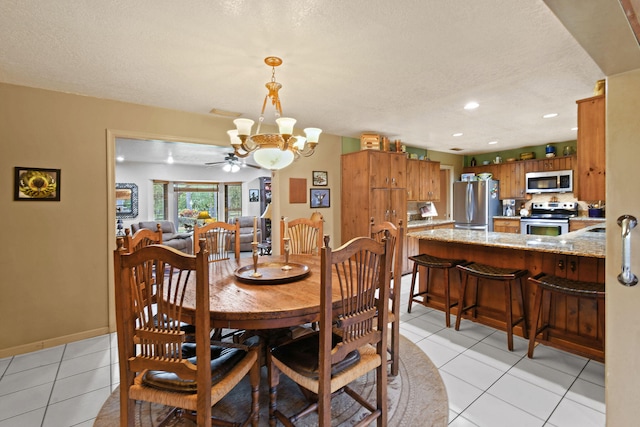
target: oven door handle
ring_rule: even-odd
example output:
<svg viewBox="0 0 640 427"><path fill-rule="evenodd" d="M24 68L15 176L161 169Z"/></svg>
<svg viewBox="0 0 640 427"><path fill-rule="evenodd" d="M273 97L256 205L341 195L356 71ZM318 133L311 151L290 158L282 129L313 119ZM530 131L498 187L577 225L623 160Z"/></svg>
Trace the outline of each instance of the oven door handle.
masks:
<svg viewBox="0 0 640 427"><path fill-rule="evenodd" d="M617 276L618 282L625 286L635 286L638 282L638 278L632 273L630 264L631 262L631 246L630 238L631 230L637 225L637 221L635 217L630 215L622 215L617 220L617 224L621 227L622 247L622 258L621 273Z"/></svg>

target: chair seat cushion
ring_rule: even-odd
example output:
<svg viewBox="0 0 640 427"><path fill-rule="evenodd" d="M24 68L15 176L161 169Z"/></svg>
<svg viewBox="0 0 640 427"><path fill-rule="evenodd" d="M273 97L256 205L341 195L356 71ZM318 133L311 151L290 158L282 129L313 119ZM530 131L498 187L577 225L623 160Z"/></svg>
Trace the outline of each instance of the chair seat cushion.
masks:
<svg viewBox="0 0 640 427"><path fill-rule="evenodd" d="M172 372L147 370L142 377L142 382L144 385L158 389L186 393L197 393L197 385L196 381L183 379ZM229 348L213 345L212 344L211 349L212 358L211 362L212 378L212 386L223 380L236 364L242 360L247 354L246 350L239 348ZM196 357L189 357L187 360L197 366L197 361ZM184 352L190 354L193 349L190 345Z"/></svg>
<svg viewBox="0 0 640 427"><path fill-rule="evenodd" d="M308 378L317 379L319 376L319 332L316 332L273 348L271 352L274 357L300 374ZM333 376L347 369L356 364L360 361L360 354L357 349L347 354L344 359L332 365L331 374ZM340 336L333 334L333 341L332 346L336 345L342 340Z"/></svg>

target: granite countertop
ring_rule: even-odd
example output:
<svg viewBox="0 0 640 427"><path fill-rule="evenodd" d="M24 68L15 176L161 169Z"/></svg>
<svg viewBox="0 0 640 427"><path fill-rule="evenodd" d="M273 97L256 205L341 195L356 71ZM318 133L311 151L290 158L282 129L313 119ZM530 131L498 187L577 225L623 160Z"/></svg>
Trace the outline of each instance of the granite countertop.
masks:
<svg viewBox="0 0 640 427"><path fill-rule="evenodd" d="M606 233L590 232L593 228L601 227L604 225L598 224L559 236L544 236L502 233L475 230L455 229L439 229L413 232L409 232L407 236L425 240L507 248L543 252L599 258L605 258L606 240Z"/></svg>
<svg viewBox="0 0 640 427"><path fill-rule="evenodd" d="M601 217L595 217L581 216L577 216L579 217L574 217L570 218L570 221L576 221L595 222L605 222L607 218Z"/></svg>
<svg viewBox="0 0 640 427"><path fill-rule="evenodd" d="M434 220L422 219L420 220L414 220L408 221L406 226L407 230L423 227L432 226L437 226L449 224L453 224L455 222L452 220Z"/></svg>

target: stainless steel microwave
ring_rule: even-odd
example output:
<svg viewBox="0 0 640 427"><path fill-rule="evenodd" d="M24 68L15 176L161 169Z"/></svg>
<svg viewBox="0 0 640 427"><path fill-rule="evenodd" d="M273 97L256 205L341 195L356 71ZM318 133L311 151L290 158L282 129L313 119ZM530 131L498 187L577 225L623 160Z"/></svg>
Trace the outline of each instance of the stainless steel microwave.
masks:
<svg viewBox="0 0 640 427"><path fill-rule="evenodd" d="M560 170L558 171L532 172L526 174L526 192L534 194L541 193L554 193L573 192L573 170Z"/></svg>

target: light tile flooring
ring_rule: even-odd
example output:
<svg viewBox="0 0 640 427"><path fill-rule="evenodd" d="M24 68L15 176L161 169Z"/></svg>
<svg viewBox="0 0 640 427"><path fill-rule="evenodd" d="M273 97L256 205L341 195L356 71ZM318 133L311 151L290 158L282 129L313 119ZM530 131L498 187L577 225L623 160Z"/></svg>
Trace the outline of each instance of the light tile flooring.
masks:
<svg viewBox="0 0 640 427"><path fill-rule="evenodd" d="M444 313L414 304L411 315L406 312L410 276L403 276L403 302L401 333L422 348L438 368L446 386L449 400L449 425L453 427L547 426L564 427L605 426L604 379L604 364L544 346L537 346L533 360L526 357L526 341L516 337L514 352L506 351L506 333L464 320L459 331L444 327ZM0 427L71 426L91 426L102 405L119 381L117 367L117 346L115 335L111 334L0 360Z"/></svg>

